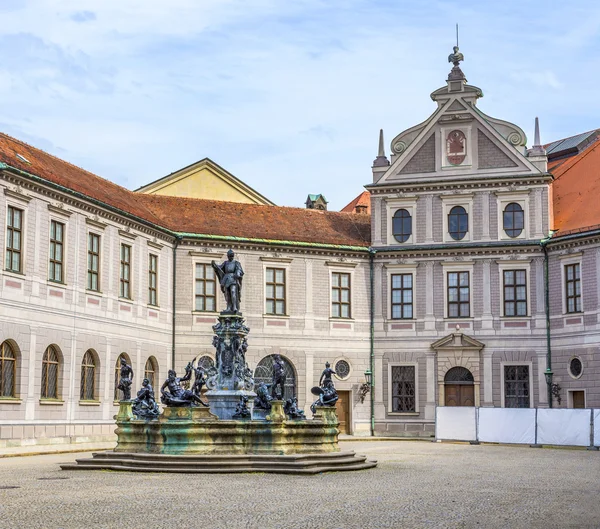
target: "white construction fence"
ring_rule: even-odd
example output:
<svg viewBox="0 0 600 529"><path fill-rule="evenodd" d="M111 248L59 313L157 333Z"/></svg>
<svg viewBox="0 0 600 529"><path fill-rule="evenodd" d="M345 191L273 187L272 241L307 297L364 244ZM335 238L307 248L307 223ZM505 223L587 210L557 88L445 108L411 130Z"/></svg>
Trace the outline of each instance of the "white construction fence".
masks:
<svg viewBox="0 0 600 529"><path fill-rule="evenodd" d="M539 408L525 409L503 408L449 407L436 407L436 440L443 440L539 445L600 447L600 409L555 409Z"/></svg>

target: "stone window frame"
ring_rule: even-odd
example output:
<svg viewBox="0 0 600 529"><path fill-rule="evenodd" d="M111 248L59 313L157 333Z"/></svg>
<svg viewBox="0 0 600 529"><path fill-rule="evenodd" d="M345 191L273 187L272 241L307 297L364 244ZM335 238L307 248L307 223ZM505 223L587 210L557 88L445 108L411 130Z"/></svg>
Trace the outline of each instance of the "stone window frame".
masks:
<svg viewBox="0 0 600 529"><path fill-rule="evenodd" d="M572 379L577 380L581 378L584 372L584 364L580 356L578 355L574 355L569 358L567 365L567 371L569 375ZM576 376L572 373L571 366L572 361L576 359L581 363L581 370L580 375Z"/></svg>
<svg viewBox="0 0 600 529"><path fill-rule="evenodd" d="M407 321L407 322L416 320L416 292L417 270L417 264L389 264L385 264L388 288L386 293L387 303L386 302L387 308L386 312L388 321ZM396 274L412 274L413 294L413 299L412 308L413 318L408 318L394 319L392 316L392 275Z"/></svg>
<svg viewBox="0 0 600 529"><path fill-rule="evenodd" d="M463 243L473 241L473 212L474 194L472 193L464 194L459 194L439 195L442 202L443 228L443 242L448 243ZM459 240L454 239L450 234L449 229L449 222L448 217L452 208L456 206L462 206L466 211L468 218L468 229L464 237Z"/></svg>
<svg viewBox="0 0 600 529"><path fill-rule="evenodd" d="M275 319L279 318L284 319L288 319L291 315L290 283L291 279L291 264L293 259L289 258L269 257L261 256L260 259L263 265L262 276L262 283L263 313L263 317L269 319ZM267 305L266 288L267 270L268 268L277 269L283 269L285 272L284 289L285 309L284 314L275 314L267 313Z"/></svg>
<svg viewBox="0 0 600 529"><path fill-rule="evenodd" d="M405 245L414 244L417 239L417 228L416 217L418 196L405 196L407 197L395 198L386 200L386 207L387 229L386 239L387 245ZM412 227L411 234L406 241L402 242L397 241L393 233L393 219L395 212L401 209L405 209L411 215L412 223Z"/></svg>
<svg viewBox="0 0 600 529"><path fill-rule="evenodd" d="M119 274L119 298L122 300L133 301L133 282L134 258L133 260L134 252L134 245L129 242L120 241L119 248L120 265ZM124 261L124 249L128 248L128 259ZM125 271L127 271L128 278L125 278ZM129 292L125 292L126 289Z"/></svg>
<svg viewBox="0 0 600 529"><path fill-rule="evenodd" d="M86 232L86 273L85 277L86 285L86 291L98 294L102 294L102 262L103 254L102 249L103 233L89 228ZM90 249L90 237L91 235L98 237L98 267L96 272L97 278L97 289L92 289L90 281L90 273L94 271L90 269L89 265Z"/></svg>
<svg viewBox="0 0 600 529"><path fill-rule="evenodd" d="M92 348L85 350L80 363L79 392L79 404L89 404L89 403L98 405L100 402L100 374L101 366L100 357L96 350ZM81 376L83 373L84 361L88 353L90 353L93 364L85 364L86 367L93 367L92 383L92 399L84 399L85 390L88 386L84 384L89 379L86 374L85 378Z"/></svg>
<svg viewBox="0 0 600 529"><path fill-rule="evenodd" d="M529 190L521 190L523 191L496 192L497 212L498 239L507 241L529 239L530 237L530 203ZM520 235L513 237L509 236L504 229L504 221L503 223L504 209L511 203L515 203L520 205L524 213L524 227Z"/></svg>
<svg viewBox="0 0 600 529"><path fill-rule="evenodd" d="M353 319L352 301L353 301L352 289L353 285L353 275L351 270L330 270L329 272L330 280L330 311L331 309L330 317L333 319L348 320ZM346 287L342 286L341 281L341 276L343 275L348 276L348 286ZM335 304L339 305L340 311L340 316L333 316L333 309ZM346 290L348 291L348 301L346 302L342 301L341 296L342 292ZM333 293L336 288L338 290L340 295L338 301L333 301ZM334 274L338 275L340 280L338 286L335 286L333 280ZM343 306L348 305L348 316L341 315Z"/></svg>
<svg viewBox="0 0 600 529"><path fill-rule="evenodd" d="M531 304L531 300L532 296L531 291L531 279L530 275L531 265L531 260L502 260L496 261L498 267L501 311L500 312L500 319L514 320L519 318L524 319L529 319L532 317ZM509 270L525 270L526 274L527 289L527 316L506 316L504 312L504 272Z"/></svg>
<svg viewBox="0 0 600 529"><path fill-rule="evenodd" d="M501 401L501 407L506 409L505 400L505 366L528 366L529 370L529 409L535 408L534 407L533 365L533 361L501 361L500 364L500 379Z"/></svg>
<svg viewBox="0 0 600 529"><path fill-rule="evenodd" d="M393 416L416 416L420 414L419 399L419 369L418 362L390 362L388 365L388 401L387 414ZM415 368L415 412L396 412L392 411L393 402L392 381L392 375L393 367L402 367L405 366L411 366Z"/></svg>
<svg viewBox="0 0 600 529"><path fill-rule="evenodd" d="M160 256L158 253L148 252L148 305L155 308L159 307L159 280ZM154 258L155 265L155 269L152 271L152 258ZM152 287L152 277L154 277L155 287ZM154 293L154 303L152 303L152 293Z"/></svg>
<svg viewBox="0 0 600 529"><path fill-rule="evenodd" d="M583 315L585 312L583 292L584 292L583 269L582 263L583 259L583 252L578 252L580 253L561 255L559 256L561 275L561 284L562 312L564 316L573 315ZM567 290L566 281L567 277L566 272L566 265L578 264L580 273L580 289L581 311L567 312L567 295L566 288Z"/></svg>
<svg viewBox="0 0 600 529"><path fill-rule="evenodd" d="M588 408L587 407L588 400L587 389L585 388L568 388L567 391L567 409L574 409L573 406L573 393L576 392L583 392L584 394L584 408L582 409L590 409Z"/></svg>
<svg viewBox="0 0 600 529"><path fill-rule="evenodd" d="M198 258L193 259L192 266L192 282L193 288L191 289L192 295L192 312L202 314L215 314L219 312L221 300L219 299L223 296L219 296L220 287L218 279L215 272L215 304L214 311L197 309L196 306L196 299L198 295L196 293L196 273L197 265L211 266L211 261L215 260L213 255L212 257Z"/></svg>
<svg viewBox="0 0 600 529"><path fill-rule="evenodd" d="M26 253L25 248L27 210L22 203L14 203L7 200L6 208L5 221L4 263L3 268L4 272L21 275L25 275L26 266L25 257ZM8 235L9 229L15 230L14 227L9 226L9 212L11 209L20 211L20 227L17 229L20 237L20 246L19 250L14 250L12 245L9 249L8 242ZM17 270L7 267L7 260L9 252L16 252L19 254L19 269Z"/></svg>
<svg viewBox="0 0 600 529"><path fill-rule="evenodd" d="M48 259L47 282L53 287L65 287L67 284L67 274L69 267L68 251L70 249L68 236L70 224L69 224L72 213L70 210L48 204L48 210L49 214L48 223ZM50 250L51 244L50 239L51 229L52 229L51 225L53 221L63 225L63 239L62 243L63 259L62 263L63 279L61 283L54 280L50 279Z"/></svg>
<svg viewBox="0 0 600 529"><path fill-rule="evenodd" d="M40 400L45 401L58 401L62 400L62 380L63 366L64 364L62 354L59 347L55 344L51 344L46 347L42 356L42 366L40 392ZM48 396L47 392L49 383L50 371L50 365L56 365L55 380L56 396ZM56 360L49 359L50 353L54 353Z"/></svg>
<svg viewBox="0 0 600 529"><path fill-rule="evenodd" d="M447 126L440 127L440 163L441 169L446 171L466 168L471 168L473 165L473 155L474 147L472 138L473 138L473 125L449 125ZM465 135L466 141L466 154L465 159L461 164L457 165L451 164L447 159L446 146L448 134L455 130L459 130Z"/></svg>
<svg viewBox="0 0 600 529"><path fill-rule="evenodd" d="M68 225L64 218L55 218L50 215L48 227L49 230L48 235L49 252L48 253L48 276L47 278L48 282L54 285L66 285L66 264L68 260L66 259L67 239L66 235L67 233ZM62 241L60 241L62 248L62 257L61 261L54 259L52 259L52 243L57 240L52 238L52 225L53 223L62 225ZM61 280L59 281L51 277L50 271L52 262L60 263L62 269Z"/></svg>
<svg viewBox="0 0 600 529"><path fill-rule="evenodd" d="M444 300L444 320L450 320L471 321L474 317L473 293L474 289L474 261L454 261L447 262L445 261L441 263L443 272ZM448 313L448 272L469 272L469 317L450 317Z"/></svg>

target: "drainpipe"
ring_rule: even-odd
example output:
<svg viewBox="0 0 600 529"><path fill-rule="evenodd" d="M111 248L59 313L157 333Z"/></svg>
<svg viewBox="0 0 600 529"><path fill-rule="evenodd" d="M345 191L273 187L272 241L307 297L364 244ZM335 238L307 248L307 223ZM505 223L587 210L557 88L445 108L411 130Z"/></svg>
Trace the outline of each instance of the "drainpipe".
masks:
<svg viewBox="0 0 600 529"><path fill-rule="evenodd" d="M172 339L171 364L171 369L175 370L175 361L176 339L176 270L176 265L177 261L176 256L176 252L177 248L181 241L181 237L176 237L173 249L173 258L172 263L173 267L172 274Z"/></svg>
<svg viewBox="0 0 600 529"><path fill-rule="evenodd" d="M551 354L551 343L550 320L549 291L549 260L547 248L547 245L551 237L551 235L539 242L544 252L544 277L545 299L546 332L547 351L546 356L547 367L546 368L545 374L548 396L548 404L549 408L553 408L552 385L552 374L553 376L551 365L552 361Z"/></svg>
<svg viewBox="0 0 600 529"><path fill-rule="evenodd" d="M375 425L374 402L374 392L376 376L374 366L374 258L376 251L371 249L369 250L370 270L370 365L371 377L370 400L370 417L371 425L370 430L371 436L375 436Z"/></svg>

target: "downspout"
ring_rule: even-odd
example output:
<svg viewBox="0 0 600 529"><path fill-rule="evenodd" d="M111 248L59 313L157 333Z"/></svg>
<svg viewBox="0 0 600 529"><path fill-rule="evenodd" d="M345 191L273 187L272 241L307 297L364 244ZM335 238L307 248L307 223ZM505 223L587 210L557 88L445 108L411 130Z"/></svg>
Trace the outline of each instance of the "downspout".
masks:
<svg viewBox="0 0 600 529"><path fill-rule="evenodd" d="M175 369L176 332L176 267L177 261L176 257L177 255L176 251L179 244L181 240L181 238L177 236L173 247L172 278L172 340L171 363L171 369Z"/></svg>
<svg viewBox="0 0 600 529"><path fill-rule="evenodd" d="M546 374L550 375L546 377L548 400L549 409L553 407L552 386L552 370L551 365L552 361L551 352L550 312L549 299L549 260L547 248L547 245L550 239L550 236L540 241L540 244L544 252L544 278L545 300L546 333L547 350L546 357Z"/></svg>
<svg viewBox="0 0 600 529"><path fill-rule="evenodd" d="M369 249L370 271L370 365L371 377L370 400L370 420L371 424L370 429L371 436L375 436L375 425L374 402L374 392L376 376L375 377L374 356L374 258L376 251Z"/></svg>

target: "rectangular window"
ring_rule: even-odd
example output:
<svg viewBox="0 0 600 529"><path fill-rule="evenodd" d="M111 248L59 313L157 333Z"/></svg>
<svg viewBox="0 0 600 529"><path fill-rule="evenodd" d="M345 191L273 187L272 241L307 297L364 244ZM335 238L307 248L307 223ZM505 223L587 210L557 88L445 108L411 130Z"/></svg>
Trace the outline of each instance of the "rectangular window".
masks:
<svg viewBox="0 0 600 529"><path fill-rule="evenodd" d="M351 318L350 297L351 280L349 273L332 272L332 317L337 318Z"/></svg>
<svg viewBox="0 0 600 529"><path fill-rule="evenodd" d="M157 306L157 269L158 257L153 254L149 254L148 275L148 301L149 305Z"/></svg>
<svg viewBox="0 0 600 529"><path fill-rule="evenodd" d="M121 244L120 278L120 297L128 299L131 299L131 281L130 283L131 275L131 246L125 244Z"/></svg>
<svg viewBox="0 0 600 529"><path fill-rule="evenodd" d="M100 236L93 233L88 233L88 262L87 285L87 289L94 291L100 291L99 273L100 259Z"/></svg>
<svg viewBox="0 0 600 529"><path fill-rule="evenodd" d="M415 366L392 366L392 412L416 412L416 387Z"/></svg>
<svg viewBox="0 0 600 529"><path fill-rule="evenodd" d="M409 273L407 274L391 274L391 319L413 319L413 275Z"/></svg>
<svg viewBox="0 0 600 529"><path fill-rule="evenodd" d="M274 315L286 315L285 278L286 273L285 269L270 268L266 268L266 313Z"/></svg>
<svg viewBox="0 0 600 529"><path fill-rule="evenodd" d="M525 270L505 270L503 273L504 287L504 316L510 317L513 316L527 316L527 282Z"/></svg>
<svg viewBox="0 0 600 529"><path fill-rule="evenodd" d="M196 264L195 289L195 311L201 311L212 312L216 311L216 278L214 270L210 264L198 263Z"/></svg>
<svg viewBox="0 0 600 529"><path fill-rule="evenodd" d="M469 272L448 272L447 278L448 314L448 318L465 318L470 317L470 295Z"/></svg>
<svg viewBox="0 0 600 529"><path fill-rule="evenodd" d="M510 408L530 408L530 402L529 366L504 366L504 386L505 407Z"/></svg>
<svg viewBox="0 0 600 529"><path fill-rule="evenodd" d="M565 277L566 299L566 312L569 313L581 312L581 292L580 269L580 263L565 265Z"/></svg>
<svg viewBox="0 0 600 529"><path fill-rule="evenodd" d="M56 282L63 283L63 264L64 224L53 220L52 219L50 229L50 241L49 264L49 280Z"/></svg>
<svg viewBox="0 0 600 529"><path fill-rule="evenodd" d="M7 214L7 230L6 253L6 270L20 273L22 270L22 227L23 211L8 205Z"/></svg>

